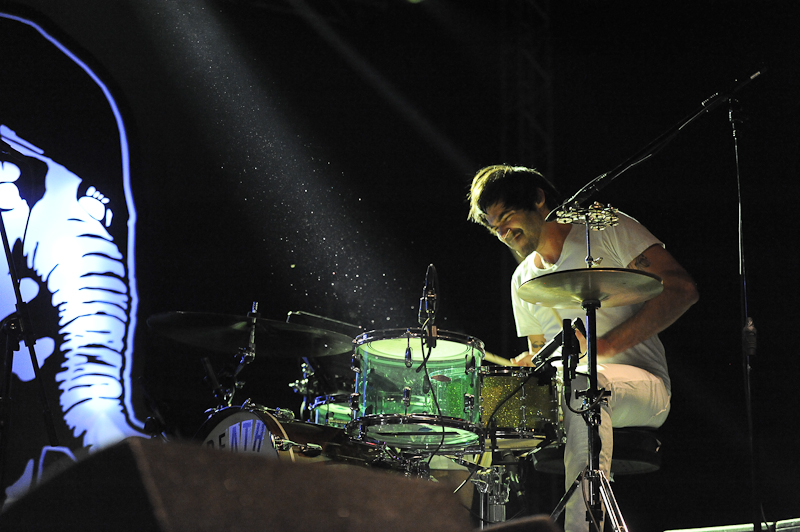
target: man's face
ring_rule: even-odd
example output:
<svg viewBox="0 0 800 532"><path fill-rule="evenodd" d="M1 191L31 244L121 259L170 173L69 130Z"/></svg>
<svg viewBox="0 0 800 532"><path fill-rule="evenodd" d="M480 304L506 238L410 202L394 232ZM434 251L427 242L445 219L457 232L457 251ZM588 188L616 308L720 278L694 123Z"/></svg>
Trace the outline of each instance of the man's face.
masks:
<svg viewBox="0 0 800 532"><path fill-rule="evenodd" d="M486 210L486 222L490 230L504 243L521 257L526 257L535 251L539 247L544 218L538 211L522 209L510 209L505 207L503 203L495 203Z"/></svg>

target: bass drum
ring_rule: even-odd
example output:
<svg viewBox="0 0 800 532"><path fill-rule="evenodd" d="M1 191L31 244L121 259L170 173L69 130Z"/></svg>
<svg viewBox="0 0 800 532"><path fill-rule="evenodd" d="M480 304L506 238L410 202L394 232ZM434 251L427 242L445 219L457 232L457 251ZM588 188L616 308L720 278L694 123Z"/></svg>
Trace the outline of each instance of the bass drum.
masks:
<svg viewBox="0 0 800 532"><path fill-rule="evenodd" d="M321 425L289 419L279 410L249 404L241 406L226 407L215 412L202 425L195 439L201 441L206 448L227 452L259 455L267 458L303 463L314 463L322 465L341 465L345 464L369 467L391 468L393 464L387 462L382 450L378 446L350 440L342 428Z"/></svg>

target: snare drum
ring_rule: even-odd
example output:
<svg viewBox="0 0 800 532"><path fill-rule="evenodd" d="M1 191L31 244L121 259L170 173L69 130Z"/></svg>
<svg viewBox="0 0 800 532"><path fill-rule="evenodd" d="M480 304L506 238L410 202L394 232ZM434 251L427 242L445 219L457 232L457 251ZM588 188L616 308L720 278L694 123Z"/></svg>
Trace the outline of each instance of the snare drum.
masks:
<svg viewBox="0 0 800 532"><path fill-rule="evenodd" d="M548 376L535 374L532 368L488 366L480 368L481 391L480 401L481 424L490 435L496 436L498 448L517 449L529 449L537 446L546 435L546 429L558 423L559 415L558 389L553 379Z"/></svg>
<svg viewBox="0 0 800 532"><path fill-rule="evenodd" d="M421 329L396 329L363 333L355 339L354 366L358 370L355 386L355 420L346 426L349 434L356 439L383 443L403 449L445 450L464 447L475 443L480 435L479 414L476 402L479 393L477 372L484 354L483 342L475 338L451 332L439 331L424 370L419 370L424 356L429 351Z"/></svg>

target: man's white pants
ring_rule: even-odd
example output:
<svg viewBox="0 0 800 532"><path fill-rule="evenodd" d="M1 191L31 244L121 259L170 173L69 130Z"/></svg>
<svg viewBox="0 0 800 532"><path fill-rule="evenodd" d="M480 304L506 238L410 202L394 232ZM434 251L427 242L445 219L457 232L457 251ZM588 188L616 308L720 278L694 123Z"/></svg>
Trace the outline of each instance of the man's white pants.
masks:
<svg viewBox="0 0 800 532"><path fill-rule="evenodd" d="M633 366L618 364L598 365L598 387L611 393L602 407L599 434L602 444L600 455L600 467L609 479L613 447L613 427L624 427L628 426L657 428L664 424L670 409L670 395L662 380L645 370ZM565 467L565 489L569 489L588 464L588 427L583 417L564 408L564 422L567 438L564 457ZM565 532L584 532L589 530L589 523L586 519L586 509L581 490L579 485L565 507ZM582 406L582 399L575 399L575 391L588 389L588 377L580 374L572 383L571 405L575 410Z"/></svg>

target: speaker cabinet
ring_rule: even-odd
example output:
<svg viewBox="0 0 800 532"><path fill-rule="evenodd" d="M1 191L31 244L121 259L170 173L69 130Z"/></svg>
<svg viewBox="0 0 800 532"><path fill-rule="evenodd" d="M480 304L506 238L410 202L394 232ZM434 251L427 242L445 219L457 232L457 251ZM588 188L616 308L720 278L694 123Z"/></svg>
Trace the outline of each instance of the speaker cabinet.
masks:
<svg viewBox="0 0 800 532"><path fill-rule="evenodd" d="M473 527L467 510L459 504L456 496L435 483L357 466L348 466L329 461L300 464L283 460L204 449L187 443L163 443L133 438L93 454L35 489L8 507L0 516L0 529L4 531L56 530L63 531L144 531L187 532L233 530L239 531L324 531L328 532L391 531L403 532L472 531Z"/></svg>

